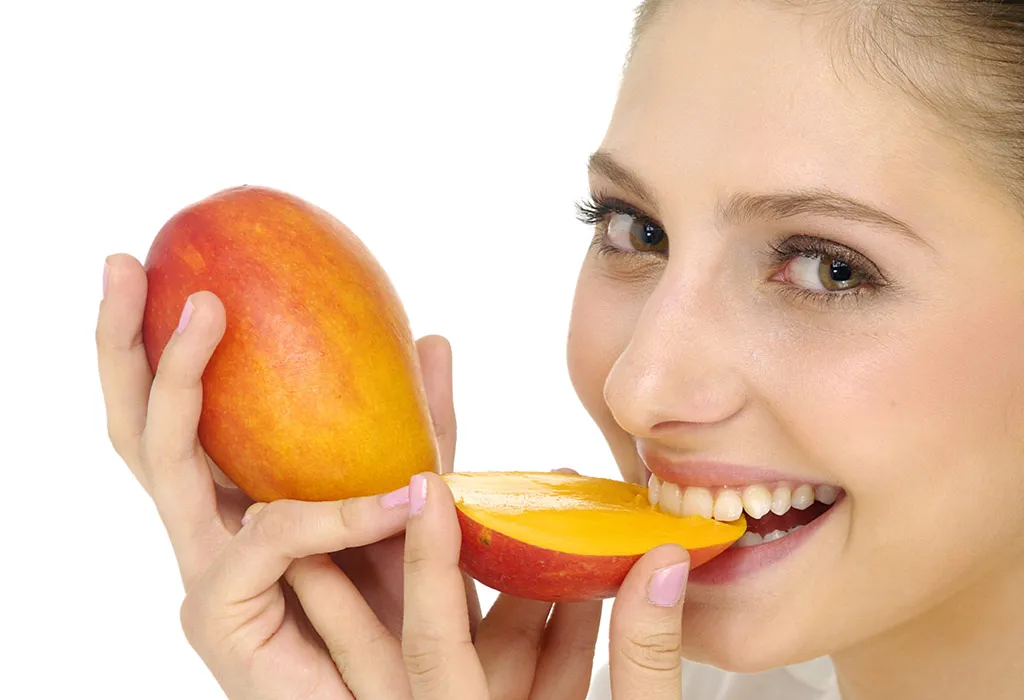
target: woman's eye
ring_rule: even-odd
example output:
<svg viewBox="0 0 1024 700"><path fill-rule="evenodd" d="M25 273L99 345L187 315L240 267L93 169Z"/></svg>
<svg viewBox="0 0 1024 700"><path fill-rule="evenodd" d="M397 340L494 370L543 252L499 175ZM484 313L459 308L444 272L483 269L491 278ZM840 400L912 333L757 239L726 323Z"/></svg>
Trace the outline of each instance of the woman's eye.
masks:
<svg viewBox="0 0 1024 700"><path fill-rule="evenodd" d="M666 234L661 228L649 221L644 221L626 213L617 212L610 215L608 222L606 235L610 244L621 251L630 252L637 252L666 253L668 249L668 240Z"/></svg>
<svg viewBox="0 0 1024 700"><path fill-rule="evenodd" d="M865 276L849 263L839 258L820 254L818 255L799 255L790 260L781 273L785 281L815 292L841 292L855 289L865 283Z"/></svg>

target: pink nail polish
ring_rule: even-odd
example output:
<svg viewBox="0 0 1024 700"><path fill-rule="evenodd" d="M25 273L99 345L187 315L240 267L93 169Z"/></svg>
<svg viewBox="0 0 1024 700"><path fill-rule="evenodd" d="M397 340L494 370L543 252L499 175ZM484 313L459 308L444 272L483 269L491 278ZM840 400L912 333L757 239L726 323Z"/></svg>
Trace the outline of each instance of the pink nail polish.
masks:
<svg viewBox="0 0 1024 700"><path fill-rule="evenodd" d="M651 575L647 589L648 602L659 607L672 607L678 604L682 599L684 590L688 579L689 563L679 563L656 571Z"/></svg>
<svg viewBox="0 0 1024 700"><path fill-rule="evenodd" d="M189 297L185 304L177 328L177 333L182 333L187 326L194 310L194 307Z"/></svg>
<svg viewBox="0 0 1024 700"><path fill-rule="evenodd" d="M415 516L422 512L426 501L428 484L425 476L421 474L417 474L412 477L409 487L410 491L410 515Z"/></svg>
<svg viewBox="0 0 1024 700"><path fill-rule="evenodd" d="M104 299L107 294L109 278L109 271L110 267L108 262L104 261L103 276L102 293Z"/></svg>
<svg viewBox="0 0 1024 700"><path fill-rule="evenodd" d="M380 496L379 503L383 508L388 509L399 507L409 504L410 500L410 486L406 485L392 492Z"/></svg>

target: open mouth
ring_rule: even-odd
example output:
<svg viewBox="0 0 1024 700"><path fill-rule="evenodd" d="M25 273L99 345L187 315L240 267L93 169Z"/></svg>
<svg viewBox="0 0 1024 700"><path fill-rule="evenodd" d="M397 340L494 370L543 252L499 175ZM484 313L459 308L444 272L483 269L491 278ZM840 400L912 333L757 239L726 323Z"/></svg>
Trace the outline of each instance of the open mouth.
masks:
<svg viewBox="0 0 1024 700"><path fill-rule="evenodd" d="M747 517L747 530L732 548L746 548L774 542L798 531L826 513L843 496L842 488L827 484L796 484L784 482L762 483L716 488L700 486L682 486L664 481L652 474L648 483L648 495L650 502L664 512L675 516L697 516L728 522L736 521L744 512Z"/></svg>

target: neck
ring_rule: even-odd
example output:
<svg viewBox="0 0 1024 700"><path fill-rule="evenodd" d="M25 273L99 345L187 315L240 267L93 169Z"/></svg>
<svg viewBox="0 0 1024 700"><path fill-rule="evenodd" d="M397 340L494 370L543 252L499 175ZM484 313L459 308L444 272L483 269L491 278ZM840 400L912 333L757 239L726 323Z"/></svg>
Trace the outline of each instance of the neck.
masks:
<svg viewBox="0 0 1024 700"><path fill-rule="evenodd" d="M947 700L982 697L988 700L1020 700L1024 681L1024 558L1016 558L1005 568L902 626L833 656L843 700Z"/></svg>

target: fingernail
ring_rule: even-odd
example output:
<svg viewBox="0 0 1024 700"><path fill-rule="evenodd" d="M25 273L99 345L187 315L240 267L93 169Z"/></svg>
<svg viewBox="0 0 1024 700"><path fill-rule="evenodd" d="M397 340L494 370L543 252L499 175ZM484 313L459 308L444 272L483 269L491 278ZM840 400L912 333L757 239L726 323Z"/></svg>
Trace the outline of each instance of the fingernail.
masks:
<svg viewBox="0 0 1024 700"><path fill-rule="evenodd" d="M104 299L107 294L109 278L109 271L110 267L109 262L105 261L103 271L103 276L102 293Z"/></svg>
<svg viewBox="0 0 1024 700"><path fill-rule="evenodd" d="M190 298L186 300L177 328L177 333L183 332L187 326L194 310L194 307Z"/></svg>
<svg viewBox="0 0 1024 700"><path fill-rule="evenodd" d="M380 496L379 502L382 507L388 509L394 508L409 504L410 500L410 486L406 485L392 492Z"/></svg>
<svg viewBox="0 0 1024 700"><path fill-rule="evenodd" d="M410 509L410 516L418 515L424 508L427 496L427 490L428 484L425 476L421 474L417 474L412 477L409 487Z"/></svg>
<svg viewBox="0 0 1024 700"><path fill-rule="evenodd" d="M259 513L262 509L266 507L267 503L256 503L251 506L248 509L241 519L241 524L243 528L253 517Z"/></svg>
<svg viewBox="0 0 1024 700"><path fill-rule="evenodd" d="M689 563L681 563L657 570L651 575L647 589L648 602L659 607L674 607L681 601L688 577L689 569Z"/></svg>

